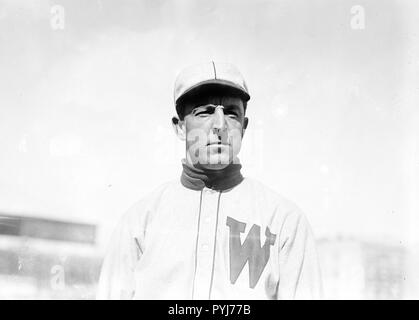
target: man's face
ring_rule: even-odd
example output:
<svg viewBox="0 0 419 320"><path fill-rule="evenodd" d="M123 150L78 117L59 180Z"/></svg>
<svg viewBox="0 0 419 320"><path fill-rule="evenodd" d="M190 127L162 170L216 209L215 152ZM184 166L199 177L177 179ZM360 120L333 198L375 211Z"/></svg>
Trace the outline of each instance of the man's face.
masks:
<svg viewBox="0 0 419 320"><path fill-rule="evenodd" d="M241 148L241 141L248 121L244 114L244 107L243 102L239 97L227 95L222 96L211 96L203 97L200 103L186 104L184 108L184 124L186 131L186 154L188 162L195 166L210 169L222 169L235 160Z"/></svg>

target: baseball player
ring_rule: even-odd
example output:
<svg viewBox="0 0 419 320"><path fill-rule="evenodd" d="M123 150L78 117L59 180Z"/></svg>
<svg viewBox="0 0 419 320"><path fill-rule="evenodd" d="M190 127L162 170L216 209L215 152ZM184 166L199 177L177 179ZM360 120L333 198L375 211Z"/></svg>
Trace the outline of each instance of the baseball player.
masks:
<svg viewBox="0 0 419 320"><path fill-rule="evenodd" d="M122 218L114 234L102 266L97 295L97 299L318 299L321 293L321 282L313 235L305 216L297 206L254 179L242 176L238 155L248 122L246 115L247 103L250 97L245 81L235 66L225 63L210 62L185 68L175 80L174 97L177 116L172 119L174 129L187 148L182 163L183 169L180 178L162 185L130 208Z"/></svg>

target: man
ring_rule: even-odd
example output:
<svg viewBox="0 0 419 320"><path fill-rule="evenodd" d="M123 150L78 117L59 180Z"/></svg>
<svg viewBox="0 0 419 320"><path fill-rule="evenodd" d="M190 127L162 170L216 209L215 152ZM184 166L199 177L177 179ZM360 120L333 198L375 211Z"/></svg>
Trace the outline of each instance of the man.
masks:
<svg viewBox="0 0 419 320"><path fill-rule="evenodd" d="M175 84L174 99L178 116L172 119L173 128L186 146L186 155L182 162L183 169L180 179L165 184L134 205L124 216L115 233L102 268L97 297L103 299L315 299L320 297L321 285L314 240L306 218L295 205L255 180L241 176L238 155L248 122L246 115L247 103L250 97L245 81L239 71L231 64L210 62L186 68L178 77Z"/></svg>

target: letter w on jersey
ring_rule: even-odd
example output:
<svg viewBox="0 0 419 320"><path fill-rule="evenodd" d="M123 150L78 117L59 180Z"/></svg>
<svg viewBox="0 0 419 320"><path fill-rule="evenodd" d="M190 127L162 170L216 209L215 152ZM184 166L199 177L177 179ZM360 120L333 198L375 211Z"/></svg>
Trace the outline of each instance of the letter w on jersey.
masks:
<svg viewBox="0 0 419 320"><path fill-rule="evenodd" d="M256 285L270 257L270 246L275 244L276 235L271 233L267 226L265 233L266 238L263 247L261 247L260 232L260 226L254 224L250 230L243 244L241 244L240 233L245 232L246 227L246 223L241 222L229 217L227 217L226 225L230 228L229 248L230 258L230 281L233 285L237 280L247 261L249 262L249 286L253 289Z"/></svg>

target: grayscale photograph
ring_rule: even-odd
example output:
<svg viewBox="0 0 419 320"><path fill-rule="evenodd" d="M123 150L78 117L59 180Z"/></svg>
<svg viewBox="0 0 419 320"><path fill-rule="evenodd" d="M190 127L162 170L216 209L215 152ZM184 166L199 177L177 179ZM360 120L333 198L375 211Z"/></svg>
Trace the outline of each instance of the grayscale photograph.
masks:
<svg viewBox="0 0 419 320"><path fill-rule="evenodd" d="M0 0L0 300L419 300L419 2L412 0L119 0ZM236 315L251 315L251 304L215 305L211 309L173 304L165 312L171 315Z"/></svg>

